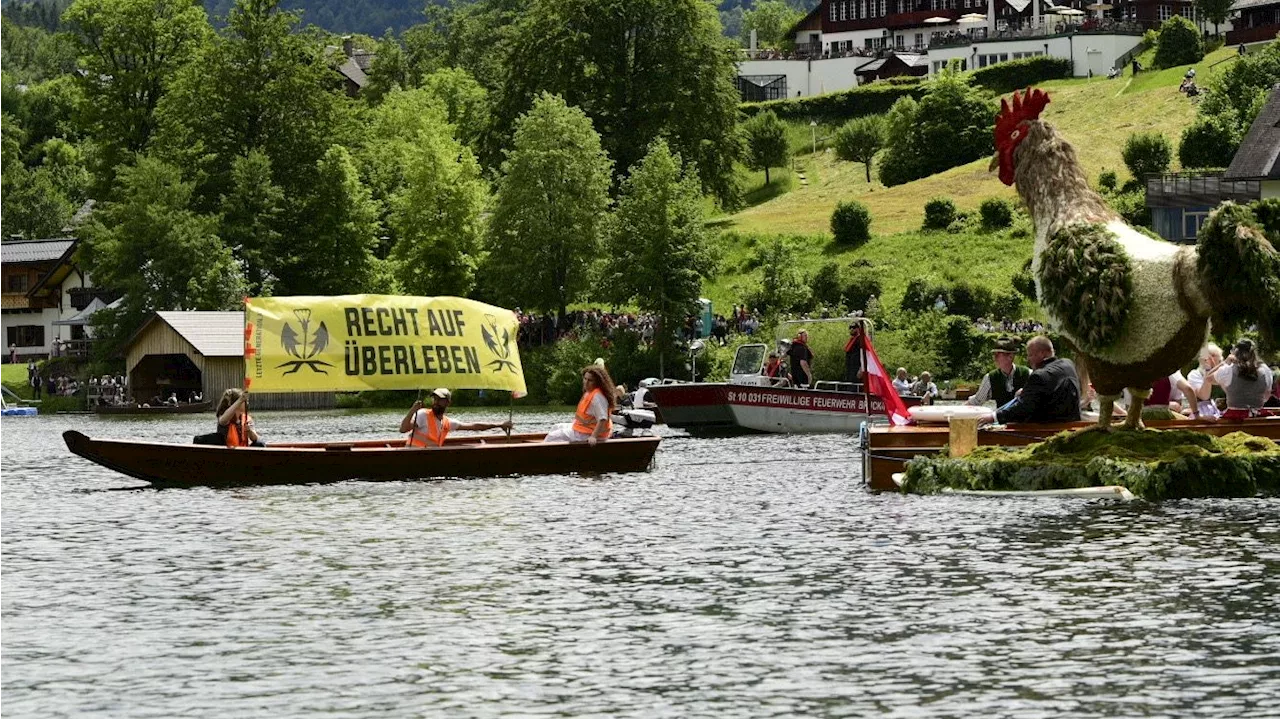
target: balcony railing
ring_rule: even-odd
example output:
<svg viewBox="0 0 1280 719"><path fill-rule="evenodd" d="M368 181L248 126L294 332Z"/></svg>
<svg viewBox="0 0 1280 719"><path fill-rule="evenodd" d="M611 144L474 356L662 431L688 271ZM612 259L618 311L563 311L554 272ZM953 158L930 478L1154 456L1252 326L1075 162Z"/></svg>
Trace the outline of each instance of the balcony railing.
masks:
<svg viewBox="0 0 1280 719"><path fill-rule="evenodd" d="M1250 202L1261 198L1261 183L1257 180L1236 180L1224 179L1221 172L1183 172L1147 175L1146 180L1146 206L1151 207L1190 207L1215 206L1223 201Z"/></svg>
<svg viewBox="0 0 1280 719"><path fill-rule="evenodd" d="M1263 42L1273 40L1280 31L1280 23L1228 31L1225 38L1226 45L1235 45L1243 43Z"/></svg>

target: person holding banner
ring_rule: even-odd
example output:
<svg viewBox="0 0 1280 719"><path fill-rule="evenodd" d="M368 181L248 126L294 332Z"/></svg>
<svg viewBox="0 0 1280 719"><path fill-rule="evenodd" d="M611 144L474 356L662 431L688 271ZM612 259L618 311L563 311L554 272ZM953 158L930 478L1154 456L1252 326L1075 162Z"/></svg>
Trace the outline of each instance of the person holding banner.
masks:
<svg viewBox="0 0 1280 719"><path fill-rule="evenodd" d="M400 424L400 433L411 433L406 445L410 447L442 447L450 432L454 430L463 431L481 431L495 429L511 430L513 423L509 420L499 424L487 423L454 423L445 415L451 403L451 391L445 388L438 388L432 392L433 402L430 410L425 409L421 401L416 401Z"/></svg>
<svg viewBox="0 0 1280 719"><path fill-rule="evenodd" d="M255 431L253 419L248 413L248 392L237 388L232 388L225 391L220 400L216 412L218 420L216 432L218 443L229 448L254 446L261 447L265 446Z"/></svg>
<svg viewBox="0 0 1280 719"><path fill-rule="evenodd" d="M583 394L576 408L574 422L557 425L545 438L544 442L585 442L593 446L601 439L608 439L612 433L612 423L610 418L616 407L613 390L615 385L603 364L592 364L582 370Z"/></svg>

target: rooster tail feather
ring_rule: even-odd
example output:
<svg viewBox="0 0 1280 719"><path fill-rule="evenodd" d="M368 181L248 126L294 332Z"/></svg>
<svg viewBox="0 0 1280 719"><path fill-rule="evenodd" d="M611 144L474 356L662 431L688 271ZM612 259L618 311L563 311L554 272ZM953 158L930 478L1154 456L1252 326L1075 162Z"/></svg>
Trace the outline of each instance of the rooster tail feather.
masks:
<svg viewBox="0 0 1280 719"><path fill-rule="evenodd" d="M1280 255L1267 238L1250 206L1226 202L1209 215L1198 236L1196 265L1201 287L1211 307L1214 334L1221 336L1231 334L1252 323L1257 323L1264 349L1274 350L1280 328Z"/></svg>

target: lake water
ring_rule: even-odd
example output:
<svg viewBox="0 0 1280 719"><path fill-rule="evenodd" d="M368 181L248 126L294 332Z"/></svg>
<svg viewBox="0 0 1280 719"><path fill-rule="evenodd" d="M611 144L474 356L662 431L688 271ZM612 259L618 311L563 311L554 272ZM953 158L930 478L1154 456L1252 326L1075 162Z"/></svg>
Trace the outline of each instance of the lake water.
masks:
<svg viewBox="0 0 1280 719"><path fill-rule="evenodd" d="M211 427L211 416L138 419L59 416L2 420L2 692L5 717L430 717L553 716L578 717L1046 717L1280 717L1280 501L1273 499L1124 504L1106 501L908 497L865 493L852 437L667 438L652 472L590 478L568 476L213 490L112 491L138 483L69 455L59 433L74 428L94 436L186 441ZM258 426L267 441L368 438L394 435L399 413L260 414ZM568 414L517 414L522 430L545 428ZM496 422L502 416L474 410L458 416Z"/></svg>

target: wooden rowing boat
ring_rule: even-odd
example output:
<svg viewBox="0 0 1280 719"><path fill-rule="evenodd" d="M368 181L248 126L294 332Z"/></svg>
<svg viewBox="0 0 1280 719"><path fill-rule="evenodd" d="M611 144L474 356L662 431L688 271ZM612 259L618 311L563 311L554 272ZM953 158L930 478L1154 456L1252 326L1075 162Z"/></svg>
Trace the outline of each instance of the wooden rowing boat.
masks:
<svg viewBox="0 0 1280 719"><path fill-rule="evenodd" d="M907 461L917 456L935 454L949 442L949 427L944 423L900 426L864 426L861 433L862 471L864 482L871 490L895 492L898 488L891 477L902 470ZM1238 432L1244 432L1280 442L1280 417L1239 420L1201 421L1145 421L1147 428L1193 430L1217 436ZM1060 432L1092 426L1092 422L1008 425L998 428L979 428L978 445L1022 446L1044 440Z"/></svg>
<svg viewBox="0 0 1280 719"><path fill-rule="evenodd" d="M111 415L158 415L181 414L195 414L213 411L213 401L205 401L205 402L145 407L133 405L121 405L117 406L105 405L98 405L93 407L93 411L98 414Z"/></svg>
<svg viewBox="0 0 1280 719"><path fill-rule="evenodd" d="M405 448L403 439L344 442L313 442L278 444L263 448L242 448L96 439L72 430L62 434L70 451L97 464L160 487L228 487L262 485L330 483L348 480L389 481L429 478L464 478L523 475L646 471L650 466L661 439L657 437L617 438L592 445L542 442L543 434L451 437L443 448Z"/></svg>

